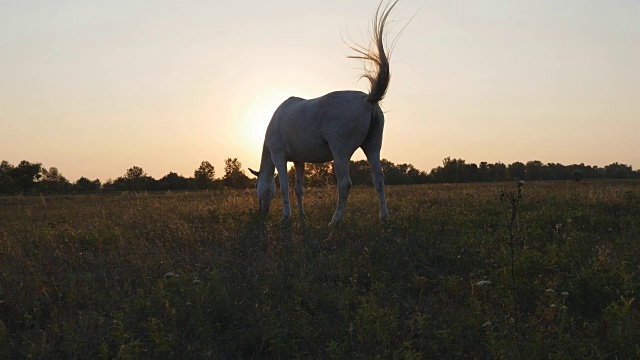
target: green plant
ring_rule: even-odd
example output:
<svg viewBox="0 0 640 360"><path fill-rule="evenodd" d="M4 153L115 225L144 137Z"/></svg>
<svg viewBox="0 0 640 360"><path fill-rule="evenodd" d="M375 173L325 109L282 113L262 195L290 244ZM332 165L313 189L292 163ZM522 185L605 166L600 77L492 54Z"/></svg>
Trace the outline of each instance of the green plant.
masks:
<svg viewBox="0 0 640 360"><path fill-rule="evenodd" d="M504 218L506 222L508 231L508 238L510 261L511 291L513 310L513 315L515 323L515 332L516 344L519 340L519 316L517 286L515 271L515 244L516 238L515 229L515 225L518 215L519 204L523 197L522 192L522 188L525 182L521 180L516 180L515 190L509 191L503 188L500 194L500 200L502 207Z"/></svg>

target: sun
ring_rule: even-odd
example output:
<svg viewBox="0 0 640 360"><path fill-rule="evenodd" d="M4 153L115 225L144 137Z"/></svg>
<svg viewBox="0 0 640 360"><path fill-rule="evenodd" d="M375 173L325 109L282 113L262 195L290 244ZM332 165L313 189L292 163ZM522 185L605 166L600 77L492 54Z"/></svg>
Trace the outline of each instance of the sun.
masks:
<svg viewBox="0 0 640 360"><path fill-rule="evenodd" d="M255 96L247 103L243 112L240 129L245 135L245 139L251 142L251 147L261 149L263 143L266 130L273 114L280 104L291 96L298 95L296 89L284 88L266 90L259 93Z"/></svg>

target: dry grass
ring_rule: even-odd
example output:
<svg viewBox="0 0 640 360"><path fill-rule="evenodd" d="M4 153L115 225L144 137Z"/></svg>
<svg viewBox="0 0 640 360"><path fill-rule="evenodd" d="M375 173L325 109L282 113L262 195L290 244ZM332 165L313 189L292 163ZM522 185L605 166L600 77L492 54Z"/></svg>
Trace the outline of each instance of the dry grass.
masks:
<svg viewBox="0 0 640 360"><path fill-rule="evenodd" d="M326 228L337 200L334 188L306 190L307 226L300 223L294 210L291 224L280 224L281 203L275 199L270 220L262 224L250 211L256 207L254 191L122 194L0 198L0 358L291 358L295 357L334 358L515 357L592 357L631 358L640 356L640 310L636 299L640 290L640 182L593 182L585 183L555 182L526 184L515 230L516 311L512 305L509 244L499 196L502 188L513 189L513 184L432 185L387 187L392 221L381 225L374 189L357 187L352 190L345 223L330 234ZM479 281L491 281L490 285L478 286Z"/></svg>

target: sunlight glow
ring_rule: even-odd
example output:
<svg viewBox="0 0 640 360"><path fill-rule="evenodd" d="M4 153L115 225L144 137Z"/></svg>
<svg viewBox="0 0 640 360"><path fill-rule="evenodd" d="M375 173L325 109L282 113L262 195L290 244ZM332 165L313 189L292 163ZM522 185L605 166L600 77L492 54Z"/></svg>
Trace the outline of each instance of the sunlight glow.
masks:
<svg viewBox="0 0 640 360"><path fill-rule="evenodd" d="M288 88L276 88L261 93L247 102L246 109L243 110L243 114L240 116L239 131L245 134L244 138L251 143L246 146L261 150L267 128L273 114L280 104L290 97L298 95L296 89Z"/></svg>

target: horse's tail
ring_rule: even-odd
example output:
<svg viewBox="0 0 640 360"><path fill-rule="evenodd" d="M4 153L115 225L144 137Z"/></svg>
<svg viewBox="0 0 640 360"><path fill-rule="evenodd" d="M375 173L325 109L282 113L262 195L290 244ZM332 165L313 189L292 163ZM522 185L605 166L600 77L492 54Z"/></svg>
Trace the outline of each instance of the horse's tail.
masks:
<svg viewBox="0 0 640 360"><path fill-rule="evenodd" d="M374 17L373 24L372 46L368 48L356 44L348 46L353 50L359 54L351 56L349 58L360 59L373 63L373 69L366 68L363 77L367 78L370 84L370 90L367 99L368 102L374 104L382 100L386 94L390 80L389 52L385 52L384 45L384 29L389 15L391 11L397 4L398 0L389 3L382 9L383 0L381 0Z"/></svg>

